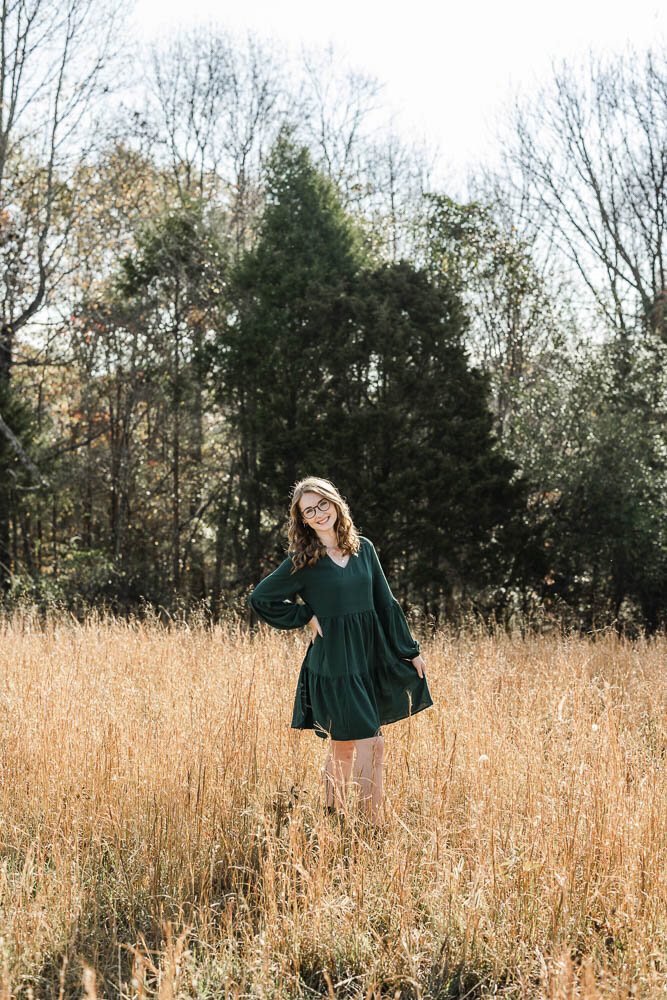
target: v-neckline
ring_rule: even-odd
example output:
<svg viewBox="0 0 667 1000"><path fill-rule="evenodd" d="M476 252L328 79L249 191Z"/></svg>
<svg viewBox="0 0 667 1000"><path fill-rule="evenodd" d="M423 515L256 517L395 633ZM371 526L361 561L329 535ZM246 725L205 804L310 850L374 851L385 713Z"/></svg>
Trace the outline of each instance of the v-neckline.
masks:
<svg viewBox="0 0 667 1000"><path fill-rule="evenodd" d="M347 561L344 566L338 563L330 556L328 552L326 554L327 558L329 558L331 563L338 568L342 570L346 569L349 564L351 557L348 553Z"/></svg>

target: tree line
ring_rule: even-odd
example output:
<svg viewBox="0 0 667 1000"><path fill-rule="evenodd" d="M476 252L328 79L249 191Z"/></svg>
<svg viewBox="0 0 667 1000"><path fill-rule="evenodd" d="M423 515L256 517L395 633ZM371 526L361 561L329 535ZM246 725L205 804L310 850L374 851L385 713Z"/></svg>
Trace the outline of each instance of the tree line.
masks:
<svg viewBox="0 0 667 1000"><path fill-rule="evenodd" d="M195 32L153 49L139 94L113 92L123 45L116 53L118 12L95 1L66 5L39 0L12 5L3 17L0 183L3 294L0 342L0 575L5 606L21 599L74 607L103 601L122 612L150 603L169 611L204 602L213 616L242 605L253 584L283 557L289 488L306 473L328 476L348 498L359 528L375 541L397 595L431 622L455 618L467 611L508 621L558 619L586 628L612 622L655 629L664 623L667 604L667 401L664 248L667 82L658 52L590 62L587 79L563 65L534 105L524 100L510 116L505 164L493 174L479 169L466 200L454 199L431 182L428 153L368 127L379 91L374 80L340 69L333 53L304 56L298 87L271 44L250 37L244 46L223 31Z"/></svg>

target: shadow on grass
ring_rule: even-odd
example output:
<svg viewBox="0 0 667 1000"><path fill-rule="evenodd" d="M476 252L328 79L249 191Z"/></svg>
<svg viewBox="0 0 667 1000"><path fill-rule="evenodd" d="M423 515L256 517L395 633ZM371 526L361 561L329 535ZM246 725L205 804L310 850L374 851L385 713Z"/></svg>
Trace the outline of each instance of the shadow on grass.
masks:
<svg viewBox="0 0 667 1000"><path fill-rule="evenodd" d="M312 960L308 963L302 963L299 968L299 986L304 987L303 991L295 991L289 998L321 997L329 999L333 996L338 1000L384 1000L396 998L402 1000L475 1000L497 994L500 988L507 984L493 982L486 971L463 966L451 967L446 965L435 967L418 983L410 979L402 980L394 974L384 976L380 973L372 983L368 983L368 970L350 965L330 973Z"/></svg>

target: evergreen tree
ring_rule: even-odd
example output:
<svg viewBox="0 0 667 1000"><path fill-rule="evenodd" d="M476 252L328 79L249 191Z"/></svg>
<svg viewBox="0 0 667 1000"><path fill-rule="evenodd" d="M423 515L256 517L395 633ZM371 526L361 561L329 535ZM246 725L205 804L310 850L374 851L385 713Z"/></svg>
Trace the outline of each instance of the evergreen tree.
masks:
<svg viewBox="0 0 667 1000"><path fill-rule="evenodd" d="M347 356L339 378L324 385L323 395L330 415L329 432L324 436L330 460L323 452L321 464L336 470L335 480L349 490L357 520L381 548L385 565L397 569L404 593L436 616L457 600L479 598L482 606L515 576L523 547L529 544L523 528L524 486L514 478L515 466L501 453L492 431L492 417L487 402L487 379L470 366L462 342L467 323L457 294L445 284L433 285L424 273L403 262L360 273L357 299L359 336L355 352Z"/></svg>
<svg viewBox="0 0 667 1000"><path fill-rule="evenodd" d="M349 498L357 521L380 544L387 562L399 570L405 593L438 614L451 601L506 582L514 561L506 537L521 527L522 486L512 482L514 469L494 443L485 378L470 368L461 340L466 321L457 294L445 285L436 286L407 263L375 267L363 255L356 230L344 214L334 188L313 168L306 150L295 148L284 135L274 149L268 176L266 209L257 245L244 259L232 282L235 309L217 345L215 364L219 395L237 429L239 447L237 561L242 584L250 583L284 551L280 535L290 486L304 474L320 474L332 479Z"/></svg>
<svg viewBox="0 0 667 1000"><path fill-rule="evenodd" d="M266 551L281 551L276 526L283 517L290 487L319 454L318 441L325 415L318 409L320 385L333 358L340 354L351 330L355 278L362 258L358 234L345 214L332 184L314 169L307 149L294 146L287 133L283 133L274 147L267 169L266 206L257 244L242 260L231 280L232 315L218 341L214 362L219 396L238 431L238 530L235 539L237 564L248 583L258 578Z"/></svg>

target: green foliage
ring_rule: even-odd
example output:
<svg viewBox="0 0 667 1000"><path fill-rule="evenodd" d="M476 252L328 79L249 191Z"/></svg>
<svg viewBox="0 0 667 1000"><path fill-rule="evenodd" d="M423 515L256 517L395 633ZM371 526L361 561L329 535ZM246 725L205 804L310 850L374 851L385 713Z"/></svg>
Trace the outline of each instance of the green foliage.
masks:
<svg viewBox="0 0 667 1000"><path fill-rule="evenodd" d="M436 283L450 283L462 297L471 321L466 339L488 375L496 433L531 491L525 526L532 541L522 544L516 537L513 554L515 576L521 581L518 604L527 610L533 601L548 611L558 609L568 617L588 626L601 622L639 620L652 629L664 618L667 596L665 573L665 516L664 360L655 341L612 339L605 348L568 347L567 297L552 301L553 277L537 268L532 244L502 220L504 209L475 203L460 205L443 195L429 198L426 253L429 272Z"/></svg>
<svg viewBox="0 0 667 1000"><path fill-rule="evenodd" d="M28 602L42 610L65 608L83 611L99 605L103 602L114 611L127 611L140 600L140 593L131 593L125 573L117 568L108 552L101 550L83 550L72 544L63 555L59 563L57 575L51 574L30 575L23 572L13 574L10 586L4 596L3 605L7 610Z"/></svg>
<svg viewBox="0 0 667 1000"><path fill-rule="evenodd" d="M191 304L196 291L203 301L218 294L225 277L221 273L224 262L224 253L214 224L206 218L204 207L194 202L173 211L168 211L156 218L138 235L135 253L123 257L117 282L118 287L124 296L129 298L144 293L150 286L155 293L180 286L186 290Z"/></svg>
<svg viewBox="0 0 667 1000"><path fill-rule="evenodd" d="M202 598L231 607L284 550L284 519L289 491L296 479L314 472L331 478L349 499L356 523L377 543L397 593L437 619L465 606L502 617L516 610L558 610L583 626L639 621L652 630L664 622L667 603L665 362L660 343L612 341L603 348L565 349L561 322L527 246L481 205L462 206L444 197L432 198L427 263L423 271L406 262L380 264L366 254L357 225L344 211L334 186L315 169L308 154L283 132L268 161L263 220L253 249L229 265L221 219L196 201L158 215L136 237L134 250L120 261L115 279L77 309L70 334L78 377L70 392L71 440L54 424L48 448L38 445L30 407L9 393L0 407L50 488L38 489L5 438L0 439L0 500L7 602L31 599L42 605L107 603L124 610L148 600L165 605ZM41 541L46 520L55 536L47 546Z"/></svg>
<svg viewBox="0 0 667 1000"><path fill-rule="evenodd" d="M554 542L558 554L555 586L564 594L569 593L595 617L613 616L617 620L623 617L622 606L626 600L637 607L648 627L655 628L667 611L667 377L667 353L656 345L647 351L640 343L631 348L613 342L582 370L575 404L588 403L588 411L579 426L584 432L573 442L563 472L561 495L555 509Z"/></svg>
<svg viewBox="0 0 667 1000"><path fill-rule="evenodd" d="M424 273L403 262L359 274L358 340L349 356L343 356L338 380L324 383L322 409L328 400L329 424L319 462L350 490L363 528L380 543L385 562L395 566L405 591L437 615L454 598L483 599L485 587L495 591L512 577L512 558L506 543L522 532L521 514L525 499L523 485L513 480L515 468L502 454L492 433L492 418L486 401L487 381L479 371L471 368L462 343L466 322L459 296L444 283L435 286Z"/></svg>
<svg viewBox="0 0 667 1000"><path fill-rule="evenodd" d="M365 82L350 76L350 103L333 138L325 99L314 144L357 215L346 214L334 182L325 179L285 127L266 162L261 151L283 113L274 65L254 51L238 79L225 55L212 105L199 41L193 51L178 45L172 68L188 92L158 83L162 119L136 114L132 136L95 143L96 157L74 164L40 159L39 144L15 145L4 166L10 196L0 214L0 266L6 288L0 343L0 411L39 471L41 486L4 435L0 437L0 576L7 600L116 602L126 609L146 598L169 607L209 601L219 610L244 604L244 594L285 547L281 530L289 489L298 477L313 472L329 476L349 497L357 524L377 542L395 587L432 615L458 611L462 604L507 618L511 610L554 610L584 628L611 621L657 628L666 617L665 296L662 249L664 177L651 168L659 159L664 88L650 56L643 79L593 69L588 90L566 70L538 110L545 132L526 108L511 156L520 175L492 178L485 197L464 205L440 192L422 195L423 163L394 141L358 144ZM576 346L586 317L575 298L572 263L601 322L594 338L611 338L606 347ZM232 116L221 130L213 106L230 98ZM396 263L400 247L414 253L416 264ZM547 246L544 205L557 241Z"/></svg>
<svg viewBox="0 0 667 1000"><path fill-rule="evenodd" d="M578 621L591 625L615 621L620 626L637 618L652 630L665 620L667 601L667 358L660 344L611 342L600 348L583 348L568 361L564 357L557 378L543 377L524 398L518 410L513 450L534 487L532 513L541 530L547 563L540 592L549 605L564 604Z"/></svg>
<svg viewBox="0 0 667 1000"><path fill-rule="evenodd" d="M0 430L0 578L2 590L7 591L12 585L13 548L10 528L14 521L14 537L21 524L25 534L27 510L24 503L27 492L36 488L35 480L23 463L16 449L4 433ZM30 455L35 434L35 415L30 403L18 396L10 382L0 381L0 414L26 454ZM26 551L26 569L31 576L35 576L36 568L31 547L27 542Z"/></svg>
<svg viewBox="0 0 667 1000"><path fill-rule="evenodd" d="M84 523L83 549L111 553L113 567L109 587L116 586L122 600L138 600L144 593L164 602L172 591L193 590L197 596L205 595L203 556L194 539L208 486L204 466L204 350L225 298L226 260L216 217L195 201L158 216L137 236L135 251L122 259L117 275L96 299L83 305L78 313L77 354L84 378L81 413L96 434L102 424L104 447L88 453L86 465L106 468L107 495L93 497L85 490L75 522ZM218 488L215 477L209 489Z"/></svg>
<svg viewBox="0 0 667 1000"><path fill-rule="evenodd" d="M466 323L458 294L444 282L437 287L407 263L373 268L361 255L356 229L345 216L331 185L314 170L307 153L283 137L274 151L269 176L265 218L256 249L245 258L234 277L235 313L219 343L214 360L219 391L238 430L241 449L238 492L249 579L257 578L268 552L281 549L280 533L290 487L304 474L324 474L350 496L355 519L384 547L383 556L400 568L404 589L438 613L452 596L462 597L506 582L507 537L519 530L524 489L512 480L514 469L494 443L485 379L470 367L461 342Z"/></svg>
<svg viewBox="0 0 667 1000"><path fill-rule="evenodd" d="M287 135L280 137L268 164L265 214L256 247L243 258L230 280L230 297L234 307L211 356L219 401L227 408L239 437L240 454L236 468L239 508L238 521L247 555L247 581L256 579L264 552L277 544L276 521L283 514L289 487L294 483L317 440L319 420L316 398L327 369L342 350L352 321L355 277L362 259L358 234L344 213L332 185L313 168L307 151L292 145Z"/></svg>
<svg viewBox="0 0 667 1000"><path fill-rule="evenodd" d="M19 397L10 384L0 381L0 412L5 422L23 448L30 450L31 441L35 428L35 418L33 409L25 399ZM30 474L25 468L17 451L5 434L0 432L0 482L6 487L30 484L32 480Z"/></svg>
<svg viewBox="0 0 667 1000"><path fill-rule="evenodd" d="M492 206L474 202L462 205L443 195L430 195L426 226L426 249L427 269L435 282L445 282L459 292L471 321L467 341L475 358L489 376L490 399L498 437L507 445L514 433L514 420L520 396L530 389L532 381L546 364L559 357L565 347L568 322L564 314L565 296L560 303L554 296L554 279L538 266L532 241L518 233L514 225L503 219L503 206Z"/></svg>
<svg viewBox="0 0 667 1000"><path fill-rule="evenodd" d="M111 290L112 302L123 303L137 324L144 327L158 359L164 359L166 369L172 368L168 378L173 390L178 392L177 381L191 376L198 382L202 376L202 339L215 321L227 286L227 260L219 230L220 220L206 212L205 206L194 200L175 211L168 211L157 217L137 236L135 252L122 258L117 276ZM186 365L176 374L181 354L186 362L193 361L193 368Z"/></svg>

